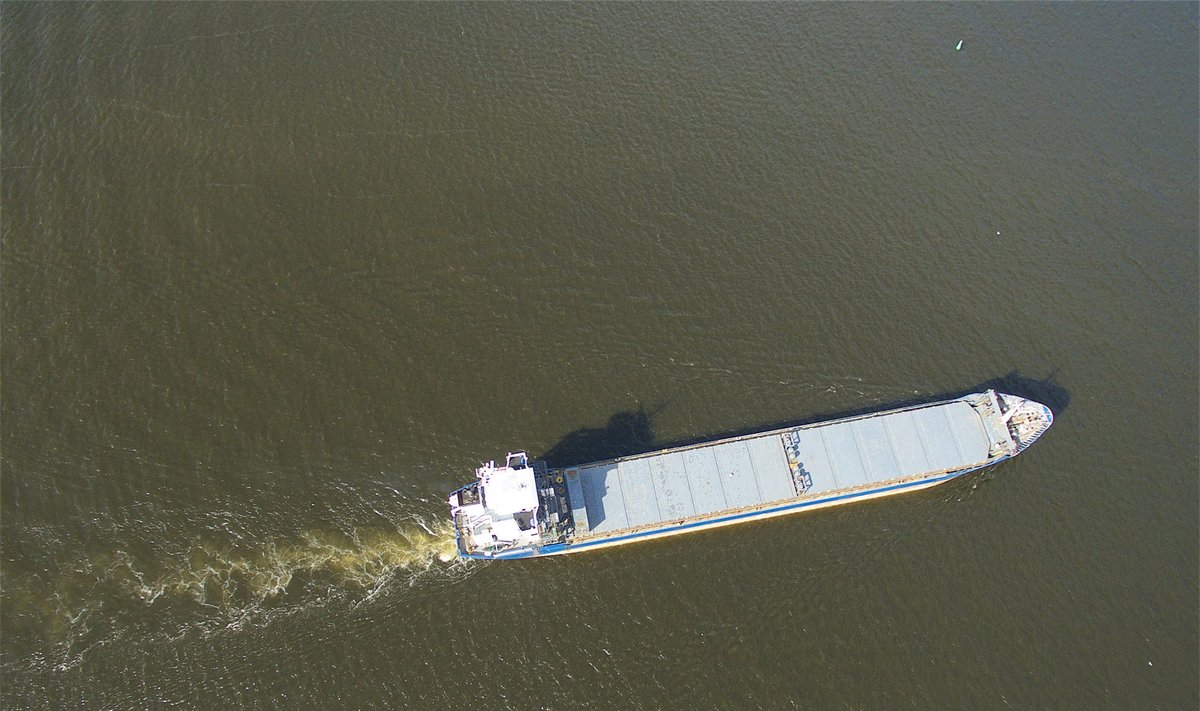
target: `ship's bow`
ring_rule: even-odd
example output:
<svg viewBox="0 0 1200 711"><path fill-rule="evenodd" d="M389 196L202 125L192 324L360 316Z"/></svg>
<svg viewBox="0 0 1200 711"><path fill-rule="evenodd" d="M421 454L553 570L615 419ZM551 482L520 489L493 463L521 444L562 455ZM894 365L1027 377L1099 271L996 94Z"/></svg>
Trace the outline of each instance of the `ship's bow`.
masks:
<svg viewBox="0 0 1200 711"><path fill-rule="evenodd" d="M1049 407L1041 403L1012 395L997 393L1003 415L1003 419L1016 446L1016 453L1021 452L1040 437L1053 423L1053 413Z"/></svg>

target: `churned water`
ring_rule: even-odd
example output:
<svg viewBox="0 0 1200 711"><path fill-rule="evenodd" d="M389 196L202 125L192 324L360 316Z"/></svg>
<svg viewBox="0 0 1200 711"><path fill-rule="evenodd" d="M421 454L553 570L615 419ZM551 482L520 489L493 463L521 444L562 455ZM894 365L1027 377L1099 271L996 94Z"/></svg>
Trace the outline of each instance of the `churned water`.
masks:
<svg viewBox="0 0 1200 711"><path fill-rule="evenodd" d="M496 708L1196 708L1198 694L1198 37L1196 4L6 4L0 5L1 385L0 698L5 708ZM911 496L565 558L490 564L456 562L443 498L480 462L517 448L567 461L972 388L995 379L1054 398L1055 427L1014 462Z"/></svg>

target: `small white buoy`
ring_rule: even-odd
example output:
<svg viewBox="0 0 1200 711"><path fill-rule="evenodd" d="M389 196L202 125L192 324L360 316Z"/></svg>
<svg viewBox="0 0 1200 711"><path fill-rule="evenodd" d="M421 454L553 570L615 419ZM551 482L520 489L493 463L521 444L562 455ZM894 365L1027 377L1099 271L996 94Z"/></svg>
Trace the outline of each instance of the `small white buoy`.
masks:
<svg viewBox="0 0 1200 711"><path fill-rule="evenodd" d="M956 46L956 51L960 51L962 47L963 44L963 40L960 40Z"/></svg>

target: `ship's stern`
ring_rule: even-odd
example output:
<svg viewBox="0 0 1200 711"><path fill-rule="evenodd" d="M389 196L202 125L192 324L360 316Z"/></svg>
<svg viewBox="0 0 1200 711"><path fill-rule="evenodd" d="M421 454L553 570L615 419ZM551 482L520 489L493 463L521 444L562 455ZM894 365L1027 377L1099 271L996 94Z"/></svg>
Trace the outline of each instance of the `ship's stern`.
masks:
<svg viewBox="0 0 1200 711"><path fill-rule="evenodd" d="M450 494L448 500L460 557L472 558L517 557L530 554L541 542L539 519L540 502L534 470L523 452L509 454L503 466L497 466L494 461L485 463L476 470L476 481Z"/></svg>

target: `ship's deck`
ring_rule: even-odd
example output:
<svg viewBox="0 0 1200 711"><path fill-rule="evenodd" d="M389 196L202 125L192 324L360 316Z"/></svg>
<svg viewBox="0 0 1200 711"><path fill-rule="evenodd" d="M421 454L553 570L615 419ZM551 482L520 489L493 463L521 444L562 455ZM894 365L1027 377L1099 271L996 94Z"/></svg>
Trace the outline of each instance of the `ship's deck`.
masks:
<svg viewBox="0 0 1200 711"><path fill-rule="evenodd" d="M981 415L968 402L954 401L925 407L733 439L567 469L565 473L577 537L603 535L627 529L647 527L804 496L816 495L930 473L964 469L982 464L988 457L991 443Z"/></svg>

